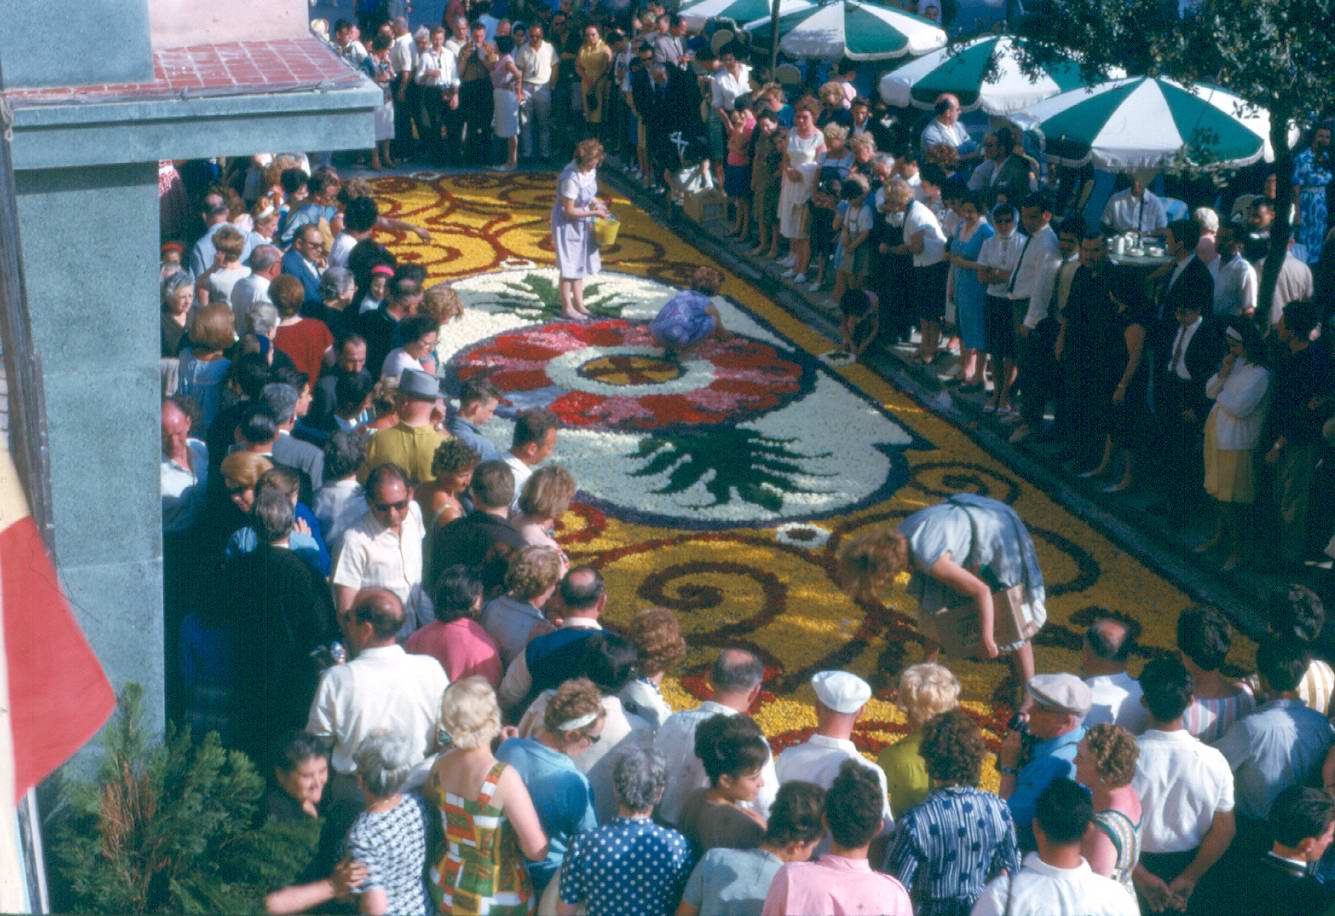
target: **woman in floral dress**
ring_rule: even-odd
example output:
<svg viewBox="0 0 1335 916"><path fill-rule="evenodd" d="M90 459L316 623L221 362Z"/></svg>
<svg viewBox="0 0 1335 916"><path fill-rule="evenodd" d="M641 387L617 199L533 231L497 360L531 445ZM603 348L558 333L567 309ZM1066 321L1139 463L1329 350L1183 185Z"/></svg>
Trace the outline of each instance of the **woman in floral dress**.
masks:
<svg viewBox="0 0 1335 916"><path fill-rule="evenodd" d="M1306 247L1306 262L1314 265L1319 259L1327 227L1327 187L1335 178L1332 168L1330 148L1331 140L1331 125L1327 123L1315 128L1310 146L1295 156L1293 178L1297 218L1294 225L1296 241Z"/></svg>
<svg viewBox="0 0 1335 916"><path fill-rule="evenodd" d="M481 677L468 677L449 686L442 699L441 726L450 749L440 755L428 779L425 795L442 819L443 846L435 856L429 872L431 896L438 912L454 914L528 914L534 905L533 891L524 860L539 861L547 855L548 843L532 800L517 771L494 758L490 743L501 731L500 710L492 687Z"/></svg>

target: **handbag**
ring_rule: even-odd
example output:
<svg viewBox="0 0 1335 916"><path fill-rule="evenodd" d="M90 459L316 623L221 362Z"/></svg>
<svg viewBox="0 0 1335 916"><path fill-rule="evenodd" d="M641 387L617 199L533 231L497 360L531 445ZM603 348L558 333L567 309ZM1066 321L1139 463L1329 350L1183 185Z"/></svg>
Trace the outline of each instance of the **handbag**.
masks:
<svg viewBox="0 0 1335 916"><path fill-rule="evenodd" d="M936 630L937 640L948 655L976 659L981 653L981 625L975 602L971 599L945 588L944 603L940 608L923 608ZM1026 590L1023 583L1000 589L994 589L992 595L994 610L994 641L999 647L1031 639L1040 630L1040 625L1025 617L1023 610ZM966 506L951 499L951 504L965 513L970 525L973 541L977 543L977 527L973 514Z"/></svg>

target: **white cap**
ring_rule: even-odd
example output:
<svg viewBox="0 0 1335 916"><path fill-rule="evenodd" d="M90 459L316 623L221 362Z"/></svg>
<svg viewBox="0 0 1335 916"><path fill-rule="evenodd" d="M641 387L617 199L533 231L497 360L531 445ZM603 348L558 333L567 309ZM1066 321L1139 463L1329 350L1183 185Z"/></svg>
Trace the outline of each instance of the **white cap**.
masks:
<svg viewBox="0 0 1335 916"><path fill-rule="evenodd" d="M811 682L818 699L823 705L835 712L843 714L852 714L858 712L870 699L872 692L870 685L858 676L844 671L824 671L813 675Z"/></svg>

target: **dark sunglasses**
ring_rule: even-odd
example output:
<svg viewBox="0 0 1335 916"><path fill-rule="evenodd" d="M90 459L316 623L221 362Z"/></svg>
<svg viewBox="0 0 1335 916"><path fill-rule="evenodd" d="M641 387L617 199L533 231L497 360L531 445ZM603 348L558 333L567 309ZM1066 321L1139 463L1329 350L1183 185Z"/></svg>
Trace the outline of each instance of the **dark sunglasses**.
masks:
<svg viewBox="0 0 1335 916"><path fill-rule="evenodd" d="M410 499L406 499L392 503L387 503L376 501L371 502L372 508L379 512L387 512L391 510L402 511L406 511L410 503Z"/></svg>

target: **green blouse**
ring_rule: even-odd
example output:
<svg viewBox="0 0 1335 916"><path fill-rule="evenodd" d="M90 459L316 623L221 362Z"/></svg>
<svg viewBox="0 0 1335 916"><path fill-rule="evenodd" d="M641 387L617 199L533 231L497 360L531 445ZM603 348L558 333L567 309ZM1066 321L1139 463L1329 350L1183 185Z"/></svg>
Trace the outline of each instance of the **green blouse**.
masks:
<svg viewBox="0 0 1335 916"><path fill-rule="evenodd" d="M881 752L877 761L886 776L891 810L897 818L924 800L931 790L931 781L919 752L923 736L921 729L911 733Z"/></svg>

